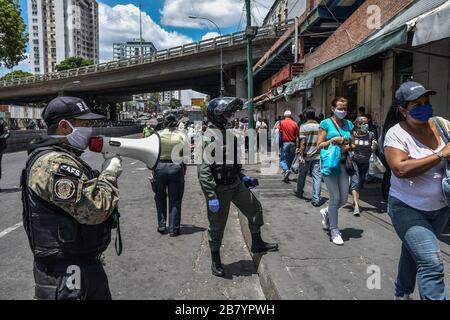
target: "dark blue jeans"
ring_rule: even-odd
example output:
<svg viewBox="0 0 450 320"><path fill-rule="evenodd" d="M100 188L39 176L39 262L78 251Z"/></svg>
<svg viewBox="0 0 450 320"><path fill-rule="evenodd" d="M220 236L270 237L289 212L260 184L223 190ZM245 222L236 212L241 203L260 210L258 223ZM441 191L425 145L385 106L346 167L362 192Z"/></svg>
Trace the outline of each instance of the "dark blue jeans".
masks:
<svg viewBox="0 0 450 320"><path fill-rule="evenodd" d="M389 196L389 213L394 227L403 244L398 269L398 274L395 286L395 295L399 297L413 293L417 276L419 291L421 299L434 300L445 300L446 296L444 280L444 267L439 245L438 235L442 233L449 219L450 211L448 207L435 211L428 212L415 209L394 197Z"/></svg>
<svg viewBox="0 0 450 320"><path fill-rule="evenodd" d="M184 170L183 166L171 163L162 163L160 162L155 170L154 182L153 184L155 195L155 199L157 211L158 227L166 227L167 215L167 199L168 197L169 209L169 232L178 232L180 228L182 198L184 193L184 186L185 182L184 177Z"/></svg>
<svg viewBox="0 0 450 320"><path fill-rule="evenodd" d="M321 185L322 175L321 170L320 159L315 160L305 160L305 165L299 165L299 171L298 175L296 191L298 194L302 194L305 184L307 174L311 173L312 179L312 196L311 200L313 204L319 204L321 199Z"/></svg>
<svg viewBox="0 0 450 320"><path fill-rule="evenodd" d="M283 145L282 151L282 155L283 155L280 160L280 166L284 173L290 169L293 161L295 157L295 152L296 146L294 142L284 142Z"/></svg>

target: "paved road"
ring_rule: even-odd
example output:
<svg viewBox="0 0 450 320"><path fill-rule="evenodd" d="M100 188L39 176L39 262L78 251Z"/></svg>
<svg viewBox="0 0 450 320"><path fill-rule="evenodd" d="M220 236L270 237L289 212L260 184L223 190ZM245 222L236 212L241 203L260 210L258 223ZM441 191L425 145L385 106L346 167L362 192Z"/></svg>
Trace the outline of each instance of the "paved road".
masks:
<svg viewBox="0 0 450 320"><path fill-rule="evenodd" d="M129 159L124 159L124 170L118 185L122 195L119 207L122 215L121 228L124 246L124 251L120 257L116 257L113 242L106 252L106 270L109 277L113 299L264 299L255 268L243 239L236 212L230 216L225 235L222 259L228 276L223 279L212 276L210 270L210 261L206 229L208 225L206 217L204 199L197 181L195 168L190 166L186 178L186 191L182 211L182 233L179 237L173 238L157 233L155 206L147 177L149 172L142 163ZM21 208L20 193L18 189L20 172L26 160L26 152L19 152L5 155L3 159L3 178L0 182L0 186L4 191L0 193L0 299L32 299L34 291L32 273L32 257L23 227L17 224L21 222ZM100 155L87 152L83 158L95 168L99 168L102 160Z"/></svg>

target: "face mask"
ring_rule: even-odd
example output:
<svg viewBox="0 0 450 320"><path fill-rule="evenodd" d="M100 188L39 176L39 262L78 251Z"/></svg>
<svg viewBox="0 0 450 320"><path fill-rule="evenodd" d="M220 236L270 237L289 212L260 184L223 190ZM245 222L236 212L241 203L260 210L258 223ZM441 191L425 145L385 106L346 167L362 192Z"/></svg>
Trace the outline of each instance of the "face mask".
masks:
<svg viewBox="0 0 450 320"><path fill-rule="evenodd" d="M431 104L425 104L427 105L423 105L416 107L410 111L409 112L410 116L414 119L421 122L427 122L433 115L433 109Z"/></svg>
<svg viewBox="0 0 450 320"><path fill-rule="evenodd" d="M344 119L347 115L347 111L343 111L335 109L334 111L334 115L340 119Z"/></svg>
<svg viewBox="0 0 450 320"><path fill-rule="evenodd" d="M359 129L360 132L364 133L368 132L369 128L368 124L363 124L365 125L362 125Z"/></svg>
<svg viewBox="0 0 450 320"><path fill-rule="evenodd" d="M69 144L73 146L82 150L86 150L89 145L89 141L93 133L92 131L92 127L74 127L69 123L71 122L66 121L69 125L71 127L72 131L70 134L66 135L49 135L49 137L54 138L61 138L66 137L69 143Z"/></svg>

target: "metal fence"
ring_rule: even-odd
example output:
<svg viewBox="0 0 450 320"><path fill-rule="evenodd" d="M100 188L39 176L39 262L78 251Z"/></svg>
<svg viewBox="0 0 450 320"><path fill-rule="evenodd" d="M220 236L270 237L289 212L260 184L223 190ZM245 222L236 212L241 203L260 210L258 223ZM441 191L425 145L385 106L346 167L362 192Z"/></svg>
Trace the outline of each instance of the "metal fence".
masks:
<svg viewBox="0 0 450 320"><path fill-rule="evenodd" d="M9 80L0 81L0 87L9 87L19 85L30 84L47 81L65 79L79 76L120 69L132 66L155 62L198 53L216 49L222 47L228 47L246 42L245 31L241 31L232 34L224 35L217 37L158 51L152 54L143 55L126 59L113 61L57 72L41 75L37 75ZM294 22L294 18L283 23L259 28L255 40L272 36L276 36L281 32L285 32Z"/></svg>

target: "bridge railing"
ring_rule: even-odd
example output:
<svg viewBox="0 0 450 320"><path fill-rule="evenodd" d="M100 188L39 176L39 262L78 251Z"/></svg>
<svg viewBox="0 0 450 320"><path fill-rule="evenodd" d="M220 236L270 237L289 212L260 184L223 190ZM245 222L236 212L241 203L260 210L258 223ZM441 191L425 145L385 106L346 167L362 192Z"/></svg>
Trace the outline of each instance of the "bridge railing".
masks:
<svg viewBox="0 0 450 320"><path fill-rule="evenodd" d="M155 62L198 53L200 52L213 50L222 47L231 46L245 42L245 31L242 31L192 43L185 44L181 46L160 50L152 54L142 55L120 60L116 60L73 69L56 72L40 75L0 81L0 87L9 87L18 85L31 84L39 82L64 79L73 77L124 68L132 66ZM294 19L279 24L271 25L259 28L255 39L259 39L271 36L276 36L279 32L283 32L293 25Z"/></svg>

